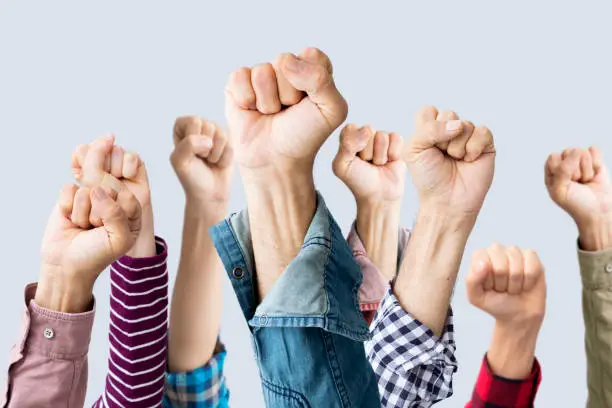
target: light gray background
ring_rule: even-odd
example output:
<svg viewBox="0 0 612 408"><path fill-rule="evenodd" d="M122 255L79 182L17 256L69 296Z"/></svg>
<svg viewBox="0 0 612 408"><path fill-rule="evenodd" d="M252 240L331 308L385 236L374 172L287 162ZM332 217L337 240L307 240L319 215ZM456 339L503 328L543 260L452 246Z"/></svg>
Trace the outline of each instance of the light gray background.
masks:
<svg viewBox="0 0 612 408"><path fill-rule="evenodd" d="M494 184L468 245L466 260L473 250L496 241L537 249L547 268L549 289L548 310L537 353L544 367L544 381L537 401L540 407L581 407L586 399L585 365L580 298L580 282L575 251L576 230L569 218L551 204L543 184L543 166L547 153L571 146L599 145L610 158L612 151L609 127L612 61L609 56L612 29L608 2L502 2L369 2L368 7L352 1L255 2L251 1L102 2L1 0L0 5L0 170L2 177L0 240L4 263L0 305L3 311L2 367L16 334L22 310L24 284L38 279L40 238L49 212L62 185L70 180L69 159L74 146L113 130L120 144L138 151L147 161L153 188L157 232L171 243L170 270L174 277L179 251L184 196L167 159L172 149L171 128L176 115L195 113L223 123L223 90L228 74L239 66L272 60L279 52L298 52L307 45L320 47L332 57L338 85L350 103L349 121L410 135L414 112L425 103L456 111L463 117L492 128L499 152ZM463 283L467 265L464 260L454 300L460 370L455 379L455 396L439 407L460 407L468 400L482 357L488 345L492 320L468 304ZM227 373L234 407L263 407L260 388L246 328L236 301L226 281L222 336L229 350ZM316 165L317 183L345 231L354 217L354 202L348 190L333 176L330 164L339 141L336 133L323 147ZM89 403L102 391L107 353L108 278L104 274L97 284L98 313L91 345ZM408 186L401 220L410 226L418 205L414 189ZM245 206L239 178L234 183L231 210Z"/></svg>

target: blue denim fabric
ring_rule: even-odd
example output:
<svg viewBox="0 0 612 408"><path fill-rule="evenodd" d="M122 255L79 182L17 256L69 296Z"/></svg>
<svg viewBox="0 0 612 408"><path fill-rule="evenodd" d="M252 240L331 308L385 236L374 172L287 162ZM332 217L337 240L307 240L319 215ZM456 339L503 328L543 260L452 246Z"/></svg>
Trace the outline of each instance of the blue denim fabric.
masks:
<svg viewBox="0 0 612 408"><path fill-rule="evenodd" d="M380 407L380 401L375 375L365 356L363 341L370 338L369 330L358 306L358 291L362 279L361 272L341 231L319 195L317 209L299 254L289 265L261 303L257 304L254 260L247 211L236 213L223 222L211 228L211 236L223 262L251 331L254 350L260 372L266 404L272 408L311 407Z"/></svg>

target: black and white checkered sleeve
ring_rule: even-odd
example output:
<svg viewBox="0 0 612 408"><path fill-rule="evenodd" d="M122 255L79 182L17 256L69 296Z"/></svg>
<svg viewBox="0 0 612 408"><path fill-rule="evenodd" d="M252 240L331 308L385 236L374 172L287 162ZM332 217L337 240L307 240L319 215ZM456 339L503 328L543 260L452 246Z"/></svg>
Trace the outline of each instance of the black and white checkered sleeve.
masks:
<svg viewBox="0 0 612 408"><path fill-rule="evenodd" d="M451 396L453 375L457 371L456 348L452 315L450 311L442 337L436 337L432 331L404 310L392 292L388 290L370 327L372 339L366 343L367 356L377 377L381 400L381 406L385 408L425 408Z"/></svg>

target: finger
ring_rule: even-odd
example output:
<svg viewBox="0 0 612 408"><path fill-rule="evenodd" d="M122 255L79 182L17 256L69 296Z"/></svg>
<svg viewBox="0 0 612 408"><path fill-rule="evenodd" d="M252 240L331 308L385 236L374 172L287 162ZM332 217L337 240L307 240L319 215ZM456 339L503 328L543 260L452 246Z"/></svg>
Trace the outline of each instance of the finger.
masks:
<svg viewBox="0 0 612 408"><path fill-rule="evenodd" d="M588 151L582 151L580 163L581 174L580 183L587 183L591 182L595 174L593 167L593 164L590 152Z"/></svg>
<svg viewBox="0 0 612 408"><path fill-rule="evenodd" d="M111 168L110 172L114 177L119 178L123 177L124 153L124 149L119 146L114 146L111 156Z"/></svg>
<svg viewBox="0 0 612 408"><path fill-rule="evenodd" d="M517 246L512 246L507 249L506 254L507 254L509 266L509 273L508 288L507 292L512 295L517 295L521 293L523 288L524 274L524 261L522 252Z"/></svg>
<svg viewBox="0 0 612 408"><path fill-rule="evenodd" d="M173 132L173 138L175 146L179 144L184 138L190 135L199 135L202 127L202 119L198 117L194 116L184 116L176 119Z"/></svg>
<svg viewBox="0 0 612 408"><path fill-rule="evenodd" d="M215 126L212 134L213 138L213 146L208 156L208 162L213 164L217 164L222 156L224 152L228 142L224 136L223 132L219 132Z"/></svg>
<svg viewBox="0 0 612 408"><path fill-rule="evenodd" d="M85 187L84 187L79 189L76 193L74 197L74 203L71 218L72 223L82 229L88 229L90 226L90 218L91 208L90 189Z"/></svg>
<svg viewBox="0 0 612 408"><path fill-rule="evenodd" d="M524 268L524 277L523 290L527 292L531 291L536 285L543 277L544 273L544 268L536 252L532 250L523 250Z"/></svg>
<svg viewBox="0 0 612 408"><path fill-rule="evenodd" d="M229 80L228 85L226 89L231 95L235 104L240 108L244 110L257 110L256 99L256 95L251 82L252 75L250 68L242 67L232 73Z"/></svg>
<svg viewBox="0 0 612 408"><path fill-rule="evenodd" d="M120 177L130 180L134 180L138 177L139 168L141 164L141 160L138 154L130 152L126 152L123 158L121 174L123 175Z"/></svg>
<svg viewBox="0 0 612 408"><path fill-rule="evenodd" d="M609 181L609 176L607 168L603 159L603 156L600 150L594 146L590 146L589 150L593 164L593 167L596 177L602 177L602 181L607 185Z"/></svg>
<svg viewBox="0 0 612 408"><path fill-rule="evenodd" d="M60 190L59 198L57 204L57 206L61 214L67 219L71 219L71 215L73 210L74 204L74 199L76 194L79 189L78 185L72 184L68 184Z"/></svg>
<svg viewBox="0 0 612 408"><path fill-rule="evenodd" d="M509 263L504 248L500 244L496 243L489 248L489 255L493 266L494 276L494 289L496 292L503 293L507 292L508 286L508 279Z"/></svg>
<svg viewBox="0 0 612 408"><path fill-rule="evenodd" d="M435 107L431 106L427 106L420 109L415 115L415 125L417 128L422 126L428 123L436 120L439 112Z"/></svg>
<svg viewBox="0 0 612 408"><path fill-rule="evenodd" d="M469 301L475 305L480 305L486 292L492 288L487 288L488 277L493 274L491 261L486 250L480 249L473 254L470 267L470 271L466 279L466 284Z"/></svg>
<svg viewBox="0 0 612 408"><path fill-rule="evenodd" d="M277 81L274 70L271 64L267 63L253 67L251 73L251 80L253 89L255 94L257 110L264 114L273 114L278 113L281 109L281 104L277 85Z"/></svg>
<svg viewBox="0 0 612 408"><path fill-rule="evenodd" d="M140 203L132 192L128 189L124 189L119 193L116 201L127 218L129 220L134 220L140 218L142 209Z"/></svg>
<svg viewBox="0 0 612 408"><path fill-rule="evenodd" d="M372 128L368 125L363 127L364 131L368 136L368 140L366 146L359 152L359 156L362 160L366 161L370 161L373 159L374 143L374 132Z"/></svg>
<svg viewBox="0 0 612 408"><path fill-rule="evenodd" d="M86 157L89 146L85 144L82 144L77 147L73 153L72 158L71 167L71 171L75 180L80 181L83 175L83 171L82 167Z"/></svg>
<svg viewBox="0 0 612 408"><path fill-rule="evenodd" d="M370 135L367 127L359 127L354 124L347 124L342 130L340 134L339 145L338 151L332 163L332 168L335 174L340 177L344 176L348 170L348 169L359 153L361 151L366 147L370 138Z"/></svg>
<svg viewBox="0 0 612 408"><path fill-rule="evenodd" d="M281 65L283 73L292 86L298 90L306 92L309 98L319 109L328 121L332 127L338 126L345 120L348 110L348 106L345 100L337 89L333 80L333 76L324 65L311 63L303 59L298 58L291 54L286 54Z"/></svg>
<svg viewBox="0 0 612 408"><path fill-rule="evenodd" d="M549 187L553 186L555 182L559 181L559 178L563 177L562 167L563 160L560 154L556 153L552 153L548 158L545 165L545 177L546 185Z"/></svg>
<svg viewBox="0 0 612 408"><path fill-rule="evenodd" d="M466 152L464 157L464 161L471 162L476 161L482 154L495 153L494 138L490 130L484 126L479 126L474 128L473 132L466 144L465 148Z"/></svg>
<svg viewBox="0 0 612 408"><path fill-rule="evenodd" d="M316 48L312 47L308 47L299 54L299 58L314 64L323 66L330 74L333 74L333 67L331 61L327 55L320 50Z"/></svg>
<svg viewBox="0 0 612 408"><path fill-rule="evenodd" d="M451 140L448 145L447 150L447 154L454 158L458 160L463 160L466 154L466 145L468 141L472 136L474 131L474 126L471 122L467 121L463 121L463 126L462 133L457 137Z"/></svg>
<svg viewBox="0 0 612 408"><path fill-rule="evenodd" d="M390 161L394 161L401 160L402 156L403 146L403 138L398 134L394 132L389 134L389 138L388 159Z"/></svg>
<svg viewBox="0 0 612 408"><path fill-rule="evenodd" d="M577 181L581 178L581 174L580 165L581 154L578 149L572 149L566 149L562 154L562 159L561 170L564 176L569 179L573 181Z"/></svg>
<svg viewBox="0 0 612 408"><path fill-rule="evenodd" d="M291 106L297 104L305 96L304 92L298 90L293 87L289 82L282 71L281 67L281 63L285 57L286 54L282 54L274 61L273 65L277 82L279 97L281 104L285 106Z"/></svg>
<svg viewBox="0 0 612 408"><path fill-rule="evenodd" d="M94 187L100 183L105 173L109 173L111 169L111 155L114 144L114 135L109 135L98 139L91 143L88 150L87 155L83 164L83 184L89 187Z"/></svg>
<svg viewBox="0 0 612 408"><path fill-rule="evenodd" d="M442 110L438 112L438 113L435 120L441 121L458 120L459 118L455 111L449 110ZM449 143L448 141L437 144L437 147L442 150L446 151L448 147Z"/></svg>
<svg viewBox="0 0 612 408"><path fill-rule="evenodd" d="M99 186L104 189L106 193L111 197L111 199L115 200L117 196L125 187L124 183L123 183L109 173L104 173L104 174L100 183Z"/></svg>
<svg viewBox="0 0 612 408"><path fill-rule="evenodd" d="M373 139L373 164L382 166L386 164L388 160L389 137L388 133L381 131L377 131Z"/></svg>
<svg viewBox="0 0 612 408"><path fill-rule="evenodd" d="M435 146L441 143L450 141L456 137L460 136L463 130L463 122L459 120L452 120L450 121L432 121L424 123L422 126L418 126L411 140L411 144L423 148L427 148Z"/></svg>
<svg viewBox="0 0 612 408"><path fill-rule="evenodd" d="M107 236L109 248L109 255L116 258L126 253L130 248L133 242L128 218L117 202L112 199L101 187L96 187L91 191L92 211L96 212L100 217Z"/></svg>
<svg viewBox="0 0 612 408"><path fill-rule="evenodd" d="M211 137L202 135L198 133L190 135L183 139L175 148L170 157L173 168L178 172L187 170L187 167L194 155L202 159L206 159L208 156L213 146L213 141Z"/></svg>

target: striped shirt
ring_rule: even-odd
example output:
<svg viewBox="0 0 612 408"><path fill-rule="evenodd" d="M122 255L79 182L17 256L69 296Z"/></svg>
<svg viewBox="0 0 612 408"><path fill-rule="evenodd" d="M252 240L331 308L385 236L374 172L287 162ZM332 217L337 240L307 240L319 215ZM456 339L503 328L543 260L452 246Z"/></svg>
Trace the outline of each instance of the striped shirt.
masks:
<svg viewBox="0 0 612 408"><path fill-rule="evenodd" d="M126 257L121 258L111 266L111 296L110 301L111 311L109 331L110 350L109 359L109 370L104 393L94 405L94 408L102 407L115 408L143 408L160 407L162 402L166 371L168 313L168 290L167 249L166 243L162 239L156 238L157 255L153 257L137 259Z"/></svg>

